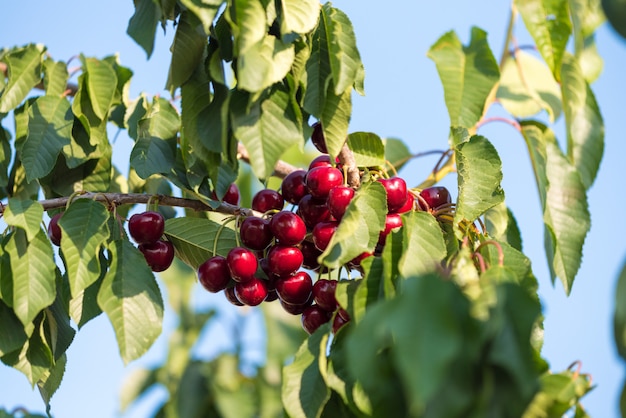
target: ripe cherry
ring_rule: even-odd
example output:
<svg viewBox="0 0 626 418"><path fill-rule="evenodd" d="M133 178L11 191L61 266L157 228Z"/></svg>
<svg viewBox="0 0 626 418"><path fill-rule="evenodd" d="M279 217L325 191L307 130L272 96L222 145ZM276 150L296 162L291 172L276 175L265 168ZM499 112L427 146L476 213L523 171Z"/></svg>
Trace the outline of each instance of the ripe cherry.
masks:
<svg viewBox="0 0 626 418"><path fill-rule="evenodd" d="M216 293L225 289L230 282L231 278L226 258L218 255L208 259L198 267L197 275L200 283L208 292Z"/></svg>
<svg viewBox="0 0 626 418"><path fill-rule="evenodd" d="M284 178L282 183L281 188L282 195L285 201L292 204L297 204L300 200L307 192L305 181L306 173L308 173L304 170L295 170L290 173Z"/></svg>
<svg viewBox="0 0 626 418"><path fill-rule="evenodd" d="M237 297L235 293L235 288L233 287L229 287L224 290L224 294L227 300L232 304L236 306L244 306L244 305Z"/></svg>
<svg viewBox="0 0 626 418"><path fill-rule="evenodd" d="M236 283L234 287L235 291L235 295L240 302L249 306L257 306L266 299L268 293L265 281L256 277L252 277L251 279L245 282Z"/></svg>
<svg viewBox="0 0 626 418"><path fill-rule="evenodd" d="M423 208L424 210L431 209L436 209L441 206L447 204L451 204L451 197L449 192L447 188L439 186L435 186L433 187L427 188L421 191L420 195L428 205L428 208Z"/></svg>
<svg viewBox="0 0 626 418"><path fill-rule="evenodd" d="M263 250L270 244L273 238L273 235L271 231L269 221L262 218L252 216L244 219L241 224L239 233L240 233L241 242L247 247L254 250Z"/></svg>
<svg viewBox="0 0 626 418"><path fill-rule="evenodd" d="M335 295L337 284L337 280L320 279L315 282L312 290L315 303L322 308L329 312L332 312L336 310L338 306Z"/></svg>
<svg viewBox="0 0 626 418"><path fill-rule="evenodd" d="M278 299L278 294L276 290L277 289L268 289L268 291L267 295L265 299L265 302L270 302L274 301Z"/></svg>
<svg viewBox="0 0 626 418"><path fill-rule="evenodd" d="M320 152L324 153L328 152L323 131L322 126L320 122L316 122L313 126L313 131L311 136L311 140L313 144Z"/></svg>
<svg viewBox="0 0 626 418"><path fill-rule="evenodd" d="M258 264L257 258L254 252L248 249L241 247L235 247L229 251L226 258L228 267L232 278L238 282L245 282L252 279L257 270Z"/></svg>
<svg viewBox="0 0 626 418"><path fill-rule="evenodd" d="M313 287L313 283L309 274L303 271L299 271L295 275L277 280L276 283L276 290L281 300L291 304L303 304L310 298Z"/></svg>
<svg viewBox="0 0 626 418"><path fill-rule="evenodd" d="M303 255L303 262L302 267L307 269L314 270L318 269L320 266L318 262L318 257L323 253L315 245L313 242L305 240L300 245L300 249Z"/></svg>
<svg viewBox="0 0 626 418"><path fill-rule="evenodd" d="M406 183L401 177L394 177L387 179L379 179L378 181L382 184L386 191L387 195L387 204L389 213L394 213L404 206L408 197L408 192Z"/></svg>
<svg viewBox="0 0 626 418"><path fill-rule="evenodd" d="M354 196L355 192L351 187L340 185L342 186L337 186L331 189L329 193L327 202L329 209L331 215L338 220L342 218L350 202Z"/></svg>
<svg viewBox="0 0 626 418"><path fill-rule="evenodd" d="M378 244L384 245L386 241L386 238L394 229L402 227L403 223L402 224L402 219L400 215L396 213L391 213L386 216L385 225L385 229L380 233L379 238Z"/></svg>
<svg viewBox="0 0 626 418"><path fill-rule="evenodd" d="M315 157L309 164L308 171L312 170L313 168L320 167L331 167L334 165L331 163L331 159L330 156L326 154L322 154L322 155Z"/></svg>
<svg viewBox="0 0 626 418"><path fill-rule="evenodd" d="M270 229L276 239L283 245L296 245L303 241L306 235L306 226L301 217L294 213L289 211L282 211L273 215L273 216L270 222Z"/></svg>
<svg viewBox="0 0 626 418"><path fill-rule="evenodd" d="M172 243L168 241L158 240L156 242L144 243L139 245L138 248L142 253L147 263L154 272L160 272L166 270L170 266L173 261L175 253Z"/></svg>
<svg viewBox="0 0 626 418"><path fill-rule="evenodd" d="M301 304L290 304L279 299L281 305L285 311L293 315L297 315L302 314L303 311L308 307L312 305L313 301L312 295L305 303Z"/></svg>
<svg viewBox="0 0 626 418"><path fill-rule="evenodd" d="M399 209L398 209L396 213L403 214L401 213L406 213L412 210L413 210L415 202L415 198L413 194L412 193L408 193L407 199L404 205Z"/></svg>
<svg viewBox="0 0 626 418"><path fill-rule="evenodd" d="M238 186L234 183L232 183L229 187L227 191L222 200L225 202L235 206L238 206L240 202L240 192Z"/></svg>
<svg viewBox="0 0 626 418"><path fill-rule="evenodd" d="M298 210L297 212L304 221L307 228L311 229L320 222L325 221L330 219L330 212L328 208L326 199L318 199L307 193L300 201L298 205Z"/></svg>
<svg viewBox="0 0 626 418"><path fill-rule="evenodd" d="M48 236L52 243L57 246L60 246L60 241L62 236L62 232L58 222L61 217L63 213L58 213L52 217L48 225L47 230Z"/></svg>
<svg viewBox="0 0 626 418"><path fill-rule="evenodd" d="M153 243L160 239L164 231L164 218L159 212L149 211L132 215L129 221L128 226L130 235L138 244Z"/></svg>
<svg viewBox="0 0 626 418"><path fill-rule="evenodd" d="M339 309L333 320L332 328L332 332L335 333L342 327L350 321L348 313L344 310L343 309Z"/></svg>
<svg viewBox="0 0 626 418"><path fill-rule="evenodd" d="M331 313L323 309L317 305L311 305L305 309L302 313L301 322L304 329L307 333L312 334L323 324L329 322L331 317Z"/></svg>
<svg viewBox="0 0 626 418"><path fill-rule="evenodd" d="M307 189L312 196L319 198L326 198L332 188L343 184L343 175L340 169L332 167L317 167L310 170L307 175L306 178Z"/></svg>
<svg viewBox="0 0 626 418"><path fill-rule="evenodd" d="M282 196L277 191L270 189L263 189L257 192L253 198L251 206L253 210L264 213L273 210L281 210L284 205L284 200Z"/></svg>
<svg viewBox="0 0 626 418"><path fill-rule="evenodd" d="M301 267L303 260L302 252L296 247L279 245L276 245L271 247L267 255L269 270L274 274L281 277L286 277L292 275Z"/></svg>
<svg viewBox="0 0 626 418"><path fill-rule="evenodd" d="M338 226L338 221L326 221L318 223L313 229L312 236L313 242L318 249L324 251L327 247Z"/></svg>

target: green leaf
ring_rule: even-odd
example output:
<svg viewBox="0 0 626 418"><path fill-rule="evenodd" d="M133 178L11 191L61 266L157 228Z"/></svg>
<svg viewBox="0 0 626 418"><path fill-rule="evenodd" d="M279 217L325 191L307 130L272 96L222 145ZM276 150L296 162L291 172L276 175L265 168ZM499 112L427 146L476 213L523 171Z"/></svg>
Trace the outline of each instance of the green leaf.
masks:
<svg viewBox="0 0 626 418"><path fill-rule="evenodd" d="M514 215L504 202L503 202L489 209L485 214L485 225L490 236L497 240L505 242L521 252L522 248L522 243L521 234Z"/></svg>
<svg viewBox="0 0 626 418"><path fill-rule="evenodd" d="M450 119L450 125L471 128L478 122L482 115L486 99L492 89L499 79L499 67L487 42L487 33L476 27L472 27L470 46L463 46L454 31L445 34L429 49L428 56L435 62L444 90L444 96Z"/></svg>
<svg viewBox="0 0 626 418"><path fill-rule="evenodd" d="M10 143L10 139L11 137L9 131L4 128L5 127L0 126L0 188L3 188L7 186L9 181L9 174L8 174L11 161L11 155L12 153Z"/></svg>
<svg viewBox="0 0 626 418"><path fill-rule="evenodd" d="M585 38L582 50L576 55L583 74L588 83L593 83L601 74L604 66L604 62L598 51L594 35L593 34L586 38Z"/></svg>
<svg viewBox="0 0 626 418"><path fill-rule="evenodd" d="M119 395L120 401L120 410L123 412L148 389L157 383L157 370L153 369L137 368L133 370L125 377L120 389Z"/></svg>
<svg viewBox="0 0 626 418"><path fill-rule="evenodd" d="M127 33L137 44L143 48L149 59L153 51L156 28L158 23L161 19L161 11L158 3L152 0L134 0L135 7L135 11L128 24Z"/></svg>
<svg viewBox="0 0 626 418"><path fill-rule="evenodd" d="M47 58L44 62L43 70L44 72L44 86L46 95L55 96L60 96L67 90L67 83L69 76L66 64L65 63Z"/></svg>
<svg viewBox="0 0 626 418"><path fill-rule="evenodd" d="M59 158L51 173L38 180L47 197L58 196L69 196L77 190L88 190L92 192L108 192L111 184L112 168L111 163L112 147L108 145L101 150L103 155L97 159L89 159L82 164L70 169L67 166L67 161L63 158Z"/></svg>
<svg viewBox="0 0 626 418"><path fill-rule="evenodd" d="M83 64L83 69L85 77L85 83L93 111L100 120L106 120L116 91L117 83L117 75L111 64L106 61L92 58L81 57Z"/></svg>
<svg viewBox="0 0 626 418"><path fill-rule="evenodd" d="M66 352L75 337L76 332L70 324L70 318L66 310L65 301L63 300L62 291L59 290L54 303L49 307L44 310L45 315L44 320L44 328L46 339L52 351L55 362L60 360Z"/></svg>
<svg viewBox="0 0 626 418"><path fill-rule="evenodd" d="M602 0L602 7L607 18L607 19L613 28L621 37L626 38L626 9L625 11L623 0Z"/></svg>
<svg viewBox="0 0 626 418"><path fill-rule="evenodd" d="M92 319L103 313L97 302L97 298L103 279L108 267L107 261L102 252L100 256L101 272L101 277L69 301L69 312L72 319L77 325L79 329Z"/></svg>
<svg viewBox="0 0 626 418"><path fill-rule="evenodd" d="M569 13L568 0L515 0L515 4L523 19L526 27L528 31L534 39L538 49L545 61L557 80L559 80L560 67L564 52L571 33L571 25Z"/></svg>
<svg viewBox="0 0 626 418"><path fill-rule="evenodd" d="M34 238L29 240L24 230L17 228L4 245L4 251L8 253L13 282L12 301L11 305L17 316L24 325L28 325L36 317L38 313L53 302L56 296L55 273L56 266L54 260L51 245L45 232L41 229Z"/></svg>
<svg viewBox="0 0 626 418"><path fill-rule="evenodd" d="M436 219L430 213L424 212L411 211L408 215L403 216L403 225L402 230L405 249L402 255L398 267L400 273L404 278L435 271L447 254L446 247L441 229Z"/></svg>
<svg viewBox="0 0 626 418"><path fill-rule="evenodd" d="M596 177L602 157L604 148L604 123L594 95L589 85L586 81L580 67L573 56L565 54L562 64L561 73L561 87L562 91L568 142L568 156L579 172L586 190L592 185Z"/></svg>
<svg viewBox="0 0 626 418"><path fill-rule="evenodd" d="M379 136L373 133L365 132L355 132L349 134L347 141L349 148L353 152L355 160L357 166L365 167L384 166L386 161L385 154L385 146Z"/></svg>
<svg viewBox="0 0 626 418"><path fill-rule="evenodd" d="M50 408L50 401L52 397L56 392L60 386L66 369L67 358L65 354L63 354L60 359L57 360L52 368L46 371L37 383L40 394L47 408Z"/></svg>
<svg viewBox="0 0 626 418"><path fill-rule="evenodd" d="M273 36L267 35L263 39L246 50L245 54L241 54L237 61L237 88L251 92L258 92L282 80L288 73L294 61L295 55L294 45L289 43L285 43Z"/></svg>
<svg viewBox="0 0 626 418"><path fill-rule="evenodd" d="M472 136L469 141L456 145L456 152L458 175L458 186L459 190L455 216L455 224L465 219L471 223L489 209L504 201L504 192L501 187L502 173L502 164L495 147L483 136Z"/></svg>
<svg viewBox="0 0 626 418"><path fill-rule="evenodd" d="M21 200L10 198L4 210L4 219L8 225L22 228L26 232L27 238L29 241L33 240L40 230L43 216L43 206L38 202L30 200Z"/></svg>
<svg viewBox="0 0 626 418"><path fill-rule="evenodd" d="M336 157L339 153L347 139L349 125L352 110L351 91L347 90L342 94L338 96L332 92L333 85L330 83L320 118L324 134L325 141L329 155Z"/></svg>
<svg viewBox="0 0 626 418"><path fill-rule="evenodd" d="M159 288L150 269L146 263L142 254L127 240L118 240L112 242L109 247L111 262L109 270L106 274L97 298L99 306L107 315L114 329L120 352L121 357L125 364L136 359L145 353L161 333L163 316L163 302Z"/></svg>
<svg viewBox="0 0 626 418"><path fill-rule="evenodd" d="M96 281L101 274L101 267L99 259L100 248L104 245L109 237L109 231L107 223L109 216L107 209L102 203L89 199L76 199L59 220L59 225L62 231L61 248L64 259L72 297L76 297L85 289Z"/></svg>
<svg viewBox="0 0 626 418"><path fill-rule="evenodd" d="M622 358L626 359L626 262L622 265L622 269L617 282L615 294L615 307L613 320L614 336L618 353Z"/></svg>
<svg viewBox="0 0 626 418"><path fill-rule="evenodd" d="M295 122L296 118L291 107L288 94L282 90L275 90L268 98L252 103L248 110L246 104L249 95L241 93L234 95L231 101L231 113L234 136L243 143L250 154L251 166L256 176L261 179L265 179L272 175L276 163L284 152L293 145L304 141L301 126Z"/></svg>
<svg viewBox="0 0 626 418"><path fill-rule="evenodd" d="M181 0L180 3L196 16L201 22L205 35L209 35L213 21L220 7L224 2L224 0Z"/></svg>
<svg viewBox="0 0 626 418"><path fill-rule="evenodd" d="M305 68L306 88L303 100L303 108L310 114L319 119L323 111L327 92L332 79L328 46L328 35L324 24L324 20L321 20L311 37L310 42L310 54L306 62Z"/></svg>
<svg viewBox="0 0 626 418"><path fill-rule="evenodd" d="M601 72L603 67L603 60L599 55L596 47L594 31L606 20L601 4L601 0L569 0L569 4L574 37L574 47L575 55L580 65L586 80L591 83L597 79Z"/></svg>
<svg viewBox="0 0 626 418"><path fill-rule="evenodd" d="M171 48L172 54L172 58L169 69L168 77L165 88L172 93L189 79L200 63L207 43L207 39L199 19L193 13L184 12L179 16L175 37Z"/></svg>
<svg viewBox="0 0 626 418"><path fill-rule="evenodd" d="M65 98L50 96L41 96L29 108L28 135L22 146L21 153L22 160L26 173L27 181L31 181L42 177L49 173L55 165L58 155L62 150L64 146L70 143L73 118L69 102Z"/></svg>
<svg viewBox="0 0 626 418"><path fill-rule="evenodd" d="M1 92L0 101L0 113L6 113L15 108L25 99L28 94L41 80L42 62L43 56L46 50L45 46L38 44L30 44L24 47L15 49L2 56L2 61L7 64L8 83Z"/></svg>
<svg viewBox="0 0 626 418"><path fill-rule="evenodd" d="M240 56L244 54L254 45L261 41L265 37L267 30L267 22L265 10L260 0L232 0L224 13L225 17L229 21L234 41L235 55Z"/></svg>
<svg viewBox="0 0 626 418"><path fill-rule="evenodd" d="M332 268L338 268L354 258L365 252L373 252L379 237L380 232L384 229L386 210L386 196L384 188L379 182L365 183L357 190L328 246L320 257L320 261L326 266Z"/></svg>
<svg viewBox="0 0 626 418"><path fill-rule="evenodd" d="M226 215L214 212L207 213L208 219L186 217L167 219L165 227L165 234L169 241L173 243L178 257L195 270L201 264L209 258L213 256L214 241L218 232L222 226ZM221 231L218 238L217 251L218 255L226 256L229 250L236 246L235 231L232 223L225 226Z"/></svg>
<svg viewBox="0 0 626 418"><path fill-rule="evenodd" d="M320 3L316 0L283 0L280 2L282 15L281 24L281 35L292 33L304 34L312 31L317 23L319 16Z"/></svg>
<svg viewBox="0 0 626 418"><path fill-rule="evenodd" d="M328 339L328 325L321 327L302 344L298 350L292 363L283 368L282 398L285 410L290 417L296 418L307 417L319 417L326 403L330 397L330 390L327 386L324 379L326 360L326 347Z"/></svg>
<svg viewBox="0 0 626 418"><path fill-rule="evenodd" d="M106 120L99 117L94 110L94 105L91 100L89 90L89 86L87 73L83 73L78 80L78 89L72 103L72 111L76 117L77 121L74 121L72 132L72 141L63 148L63 152L66 157L68 168L74 168L90 159L98 158L102 155L101 150L111 147L107 137Z"/></svg>
<svg viewBox="0 0 626 418"><path fill-rule="evenodd" d="M517 51L514 55L508 56L503 65L500 82L496 96L498 100L507 111L517 118L526 118L534 115L545 109L552 123L561 115L561 91L550 70L544 63L530 54L523 51Z"/></svg>
<svg viewBox="0 0 626 418"><path fill-rule="evenodd" d="M412 154L408 147L402 140L395 138L384 138L383 141L385 149L385 157L386 163L390 165L397 171L401 170L408 161L412 158Z"/></svg>
<svg viewBox="0 0 626 418"><path fill-rule="evenodd" d="M11 352L18 350L27 342L28 338L24 325L20 321L12 309L1 300L0 301L0 329L4 330L0 334L0 358Z"/></svg>

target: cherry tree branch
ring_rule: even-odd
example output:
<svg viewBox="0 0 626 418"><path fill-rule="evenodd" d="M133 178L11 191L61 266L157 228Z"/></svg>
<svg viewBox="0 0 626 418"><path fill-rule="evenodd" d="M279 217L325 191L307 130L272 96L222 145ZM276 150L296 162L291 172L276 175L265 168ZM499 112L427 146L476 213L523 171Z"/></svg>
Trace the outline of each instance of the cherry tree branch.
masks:
<svg viewBox="0 0 626 418"><path fill-rule="evenodd" d="M288 174L298 169L298 168L286 162L280 160L275 164L273 175L281 178L285 178ZM238 146L238 159L250 164L250 158L249 154L247 150L243 144L239 143Z"/></svg>

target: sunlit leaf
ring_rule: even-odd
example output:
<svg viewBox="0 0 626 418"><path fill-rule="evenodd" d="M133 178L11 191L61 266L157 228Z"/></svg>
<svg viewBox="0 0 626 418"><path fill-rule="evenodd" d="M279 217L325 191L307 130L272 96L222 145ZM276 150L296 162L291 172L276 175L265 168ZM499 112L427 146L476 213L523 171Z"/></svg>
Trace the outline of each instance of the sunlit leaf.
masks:
<svg viewBox="0 0 626 418"><path fill-rule="evenodd" d="M245 54L248 49L259 42L264 38L267 31L267 27L266 14L261 0L231 0L225 12L226 19L231 23L231 28L234 39L235 54L238 56Z"/></svg>
<svg viewBox="0 0 626 418"><path fill-rule="evenodd" d="M355 132L349 134L347 142L350 149L354 153L355 161L357 166L366 166L370 167L375 166L383 166L385 163L385 145L378 135L368 132Z"/></svg>
<svg viewBox="0 0 626 418"><path fill-rule="evenodd" d="M27 238L29 241L35 239L35 236L40 232L43 215L43 206L38 202L29 200L9 199L8 204L5 208L3 213L4 219L8 225L20 227L26 232Z"/></svg>
<svg viewBox="0 0 626 418"><path fill-rule="evenodd" d="M8 82L1 93L0 100L0 113L6 113L15 108L25 99L28 93L41 81L42 61L46 48L42 45L30 44L21 48L14 49L7 54L2 56L2 61L7 64Z"/></svg>
<svg viewBox="0 0 626 418"><path fill-rule="evenodd" d="M504 202L489 209L485 214L485 222L489 235L497 240L506 242L513 247L520 251L522 250L522 243L521 234L514 215Z"/></svg>
<svg viewBox="0 0 626 418"><path fill-rule="evenodd" d="M439 266L446 255L446 248L441 229L438 222L430 213L424 212L411 211L405 216L403 216L403 225L402 230L405 249L403 253L398 267L401 275L404 277L409 277L434 271Z"/></svg>
<svg viewBox="0 0 626 418"><path fill-rule="evenodd" d="M263 39L246 50L245 54L240 55L237 62L237 85L239 89L245 90L251 92L258 92L282 80L290 70L294 60L295 52L293 44L285 43L273 36L267 35Z"/></svg>
<svg viewBox="0 0 626 418"><path fill-rule="evenodd" d="M195 15L184 11L179 17L173 44L171 48L172 52L172 57L169 69L168 78L165 87L173 94L174 90L179 87L188 80L202 59L206 44L206 35L202 29L201 23Z"/></svg>
<svg viewBox="0 0 626 418"><path fill-rule="evenodd" d="M284 0L280 2L282 15L281 26L281 34L288 34L292 32L302 34L307 33L313 30L318 20L320 4L318 0Z"/></svg>
<svg viewBox="0 0 626 418"><path fill-rule="evenodd" d="M44 61L43 72L44 70L44 87L47 95L56 96L62 95L67 90L67 83L69 76L66 64L62 62L53 60L49 58Z"/></svg>
<svg viewBox="0 0 626 418"><path fill-rule="evenodd" d="M320 118L324 134L325 141L329 155L333 156L337 156L342 148L347 139L348 131L352 110L351 91L347 90L338 96L333 93L333 85L331 82L328 89Z"/></svg>
<svg viewBox="0 0 626 418"><path fill-rule="evenodd" d="M83 68L87 90L93 111L100 120L105 120L108 114L116 91L117 83L117 74L111 65L106 61L93 58L82 57L83 64Z"/></svg>
<svg viewBox="0 0 626 418"><path fill-rule="evenodd" d="M50 406L50 401L52 397L60 387L66 368L67 358L64 353L55 363L52 368L46 371L37 383L40 394L47 408Z"/></svg>

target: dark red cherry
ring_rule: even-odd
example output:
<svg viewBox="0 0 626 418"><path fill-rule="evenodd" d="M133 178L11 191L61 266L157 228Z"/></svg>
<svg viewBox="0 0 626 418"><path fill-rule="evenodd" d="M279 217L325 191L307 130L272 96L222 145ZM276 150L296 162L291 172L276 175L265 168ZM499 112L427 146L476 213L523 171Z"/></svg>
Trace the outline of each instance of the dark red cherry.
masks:
<svg viewBox="0 0 626 418"><path fill-rule="evenodd" d="M326 198L332 188L343 184L343 175L340 169L332 167L317 167L310 170L307 174L306 179L307 189L312 196L319 198Z"/></svg>
<svg viewBox="0 0 626 418"><path fill-rule="evenodd" d="M304 195L308 193L306 188L305 179L307 171L303 170L295 170L290 173L283 179L281 187L282 196L287 203L297 204Z"/></svg>
<svg viewBox="0 0 626 418"><path fill-rule="evenodd" d="M408 197L408 192L406 182L401 177L394 177L387 179L379 179L378 181L382 184L386 191L387 195L387 204L389 213L394 213L404 206Z"/></svg>
<svg viewBox="0 0 626 418"><path fill-rule="evenodd" d="M326 146L325 139L321 123L317 121L313 126L313 131L311 136L311 140L313 144L319 151L323 153L327 153L328 151Z"/></svg>
<svg viewBox="0 0 626 418"><path fill-rule="evenodd" d="M268 292L266 298L265 297L265 302L270 302L274 301L278 299L278 294L276 290L277 289L268 289Z"/></svg>
<svg viewBox="0 0 626 418"><path fill-rule="evenodd" d="M229 251L226 258L231 277L238 282L246 282L252 279L258 267L258 261L255 253L248 249L241 247L235 247Z"/></svg>
<svg viewBox="0 0 626 418"><path fill-rule="evenodd" d="M268 293L265 281L256 277L254 277L245 282L236 283L234 287L235 291L235 295L240 302L249 306L256 306L263 302L267 296Z"/></svg>
<svg viewBox="0 0 626 418"><path fill-rule="evenodd" d="M311 305L305 309L302 313L301 322L304 329L307 333L312 334L322 325L330 321L331 317L331 313L323 309L317 305Z"/></svg>
<svg viewBox="0 0 626 418"><path fill-rule="evenodd" d="M154 272L160 272L166 270L170 266L173 261L175 253L172 243L168 241L159 240L154 242L140 244L138 248L142 252L147 263Z"/></svg>
<svg viewBox="0 0 626 418"><path fill-rule="evenodd" d="M404 205L399 209L398 209L396 213L403 214L401 213L406 213L412 210L413 210L415 202L415 198L413 194L412 193L408 193L407 199Z"/></svg>
<svg viewBox="0 0 626 418"><path fill-rule="evenodd" d="M198 267L197 273L200 284L209 292L216 293L225 289L230 282L231 278L226 258L218 255L208 259Z"/></svg>
<svg viewBox="0 0 626 418"><path fill-rule="evenodd" d="M60 246L60 241L62 236L62 232L58 222L61 217L63 213L61 212L53 216L48 224L47 231L49 238L54 245Z"/></svg>
<svg viewBox="0 0 626 418"><path fill-rule="evenodd" d="M289 211L282 211L273 215L270 224L271 231L280 244L285 245L296 245L303 241L306 235L306 226L301 217L294 213Z"/></svg>
<svg viewBox="0 0 626 418"><path fill-rule="evenodd" d="M224 294L227 300L232 304L236 306L244 306L244 305L237 297L235 293L235 288L233 287L229 287L224 290Z"/></svg>
<svg viewBox="0 0 626 418"><path fill-rule="evenodd" d="M402 219L400 215L396 213L391 213L386 216L385 225L385 229L380 233L378 242L380 245L384 245L386 241L386 238L394 229L402 227L403 223L402 224Z"/></svg>
<svg viewBox="0 0 626 418"><path fill-rule="evenodd" d="M160 239L164 231L164 218L159 212L149 211L132 215L128 224L129 232L131 236L137 244L153 243Z"/></svg>
<svg viewBox="0 0 626 418"><path fill-rule="evenodd" d="M336 288L338 283L336 280L320 279L315 282L312 290L315 303L322 308L329 312L333 312L337 309L338 305L335 296Z"/></svg>
<svg viewBox="0 0 626 418"><path fill-rule="evenodd" d="M273 236L270 226L269 221L265 219L252 216L244 219L241 224L239 234L240 234L241 242L247 247L254 250L263 250L271 243Z"/></svg>
<svg viewBox="0 0 626 418"><path fill-rule="evenodd" d="M326 221L318 223L313 229L312 236L313 242L318 249L324 251L327 247L338 226L338 221Z"/></svg>
<svg viewBox="0 0 626 418"><path fill-rule="evenodd" d="M263 189L258 192L254 195L251 206L253 210L264 213L273 210L281 210L284 205L284 200L282 196L277 191L270 189Z"/></svg>
<svg viewBox="0 0 626 418"><path fill-rule="evenodd" d="M227 191L222 200L225 202L235 206L238 206L240 202L240 192L238 186L234 183L232 183L229 187Z"/></svg>
<svg viewBox="0 0 626 418"><path fill-rule="evenodd" d="M325 221L330 219L330 212L328 208L326 199L318 199L307 193L300 201L298 205L298 210L297 212L304 221L307 228L311 229L320 222Z"/></svg>
<svg viewBox="0 0 626 418"><path fill-rule="evenodd" d="M325 154L324 154L314 158L309 164L308 171L312 170L313 168L320 167L332 167L331 159L329 155Z"/></svg>
<svg viewBox="0 0 626 418"><path fill-rule="evenodd" d="M350 261L348 263L348 267L353 268L358 268L361 264L361 263L364 259L369 257L373 255L373 253L371 252L364 252Z"/></svg>
<svg viewBox="0 0 626 418"><path fill-rule="evenodd" d="M302 314L303 311L308 307L312 305L313 301L312 295L305 303L301 304L290 304L279 299L281 305L285 311L293 315L297 315Z"/></svg>
<svg viewBox="0 0 626 418"><path fill-rule="evenodd" d="M281 300L291 304L303 304L310 298L313 287L313 283L309 274L303 271L299 271L295 275L277 280L276 283L276 290Z"/></svg>
<svg viewBox="0 0 626 418"><path fill-rule="evenodd" d="M420 195L428 205L428 208L423 208L424 210L431 209L436 209L441 206L447 204L451 204L451 197L449 192L447 188L439 186L435 186L433 187L427 188L421 191Z"/></svg>
<svg viewBox="0 0 626 418"><path fill-rule="evenodd" d="M355 192L351 187L340 185L342 186L337 186L331 189L328 196L327 203L329 208L330 214L338 220L342 218L350 202L354 196Z"/></svg>
<svg viewBox="0 0 626 418"><path fill-rule="evenodd" d="M335 333L346 324L350 321L348 313L344 310L340 309L335 316L333 320L332 328L332 332ZM343 314L339 313L343 312Z"/></svg>
<svg viewBox="0 0 626 418"><path fill-rule="evenodd" d="M300 249L303 255L303 262L302 267L307 269L314 270L320 267L318 261L318 257L323 253L315 245L313 242L305 240L300 245Z"/></svg>
<svg viewBox="0 0 626 418"><path fill-rule="evenodd" d="M267 256L270 272L281 277L286 277L294 274L301 267L303 260L302 252L296 247L278 245L274 245L268 252Z"/></svg>

